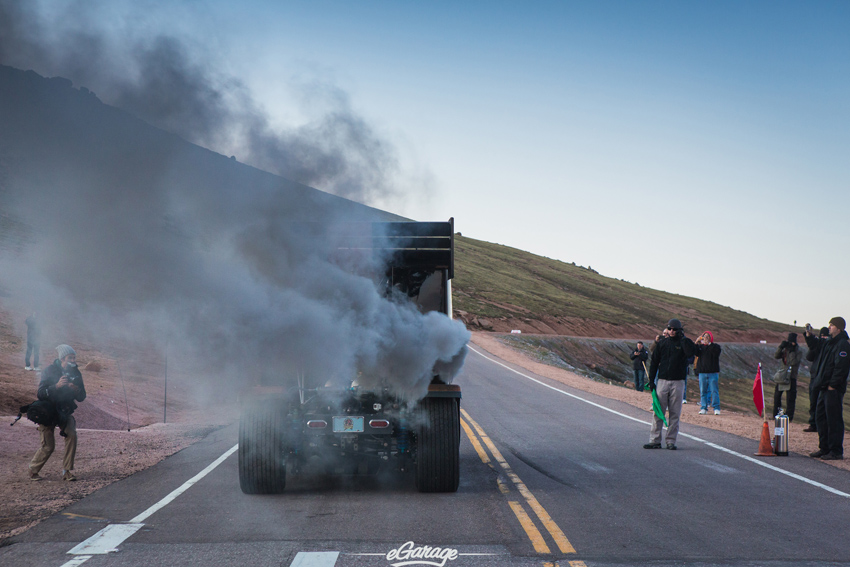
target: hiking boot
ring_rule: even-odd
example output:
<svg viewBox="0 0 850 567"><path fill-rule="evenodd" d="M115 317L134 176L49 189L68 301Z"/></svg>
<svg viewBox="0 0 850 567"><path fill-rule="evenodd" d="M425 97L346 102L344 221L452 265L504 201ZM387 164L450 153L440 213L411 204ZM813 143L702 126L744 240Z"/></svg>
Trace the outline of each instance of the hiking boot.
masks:
<svg viewBox="0 0 850 567"><path fill-rule="evenodd" d="M843 454L835 453L836 452L833 452L825 454L819 458L821 458L821 460L842 460L843 458Z"/></svg>
<svg viewBox="0 0 850 567"><path fill-rule="evenodd" d="M814 458L820 458L827 454L827 452L819 449L809 454L809 457Z"/></svg>
<svg viewBox="0 0 850 567"><path fill-rule="evenodd" d="M714 415L720 415L720 411L719 409L715 409L714 411Z"/></svg>
<svg viewBox="0 0 850 567"><path fill-rule="evenodd" d="M700 409L698 413L701 415L705 415L707 412L707 410L705 409Z"/></svg>
<svg viewBox="0 0 850 567"><path fill-rule="evenodd" d="M34 481L38 481L42 480L42 478L37 472L33 472L31 470L28 476L29 480Z"/></svg>
<svg viewBox="0 0 850 567"><path fill-rule="evenodd" d="M648 443L643 446L644 449L661 449L662 447L661 443Z"/></svg>
<svg viewBox="0 0 850 567"><path fill-rule="evenodd" d="M817 428L814 426L810 425L808 426L801 431L805 432L817 432Z"/></svg>
<svg viewBox="0 0 850 567"><path fill-rule="evenodd" d="M677 450L677 446L676 445L672 443L668 443L667 445L666 443L666 449L671 450Z"/></svg>
<svg viewBox="0 0 850 567"><path fill-rule="evenodd" d="M70 471L64 471L63 475L62 477L64 481L75 481L77 480L74 474Z"/></svg>

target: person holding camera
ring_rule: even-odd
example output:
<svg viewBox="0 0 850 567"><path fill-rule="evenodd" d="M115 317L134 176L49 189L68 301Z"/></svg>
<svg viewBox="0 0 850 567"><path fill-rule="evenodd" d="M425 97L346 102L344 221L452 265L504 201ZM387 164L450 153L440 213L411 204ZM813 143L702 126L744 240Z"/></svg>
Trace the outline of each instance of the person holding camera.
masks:
<svg viewBox="0 0 850 567"><path fill-rule="evenodd" d="M826 460L838 460L843 459L844 422L843 417L843 399L846 392L848 376L850 372L850 344L846 330L846 321L841 317L834 317L828 322L829 339L821 345L822 352L814 387L818 394L816 417L817 430L819 438L819 449L809 456Z"/></svg>
<svg viewBox="0 0 850 567"><path fill-rule="evenodd" d="M57 424L60 428L60 435L65 437L65 451L63 460L62 479L68 481L76 481L73 471L77 444L76 423L72 414L77 407L76 402L82 402L86 397L86 392L82 377L76 363L76 353L70 345L62 344L56 347L58 358L43 371L37 394L39 400L52 402L57 417L55 424L39 425L40 447L29 464L29 478L35 481L40 480L39 472L55 450L55 440L54 431Z"/></svg>
<svg viewBox="0 0 850 567"><path fill-rule="evenodd" d="M685 336L681 322L674 318L667 323L667 336L659 341L652 353L648 379L651 390L655 390L663 413L668 413L668 426L665 440L667 449L675 450L683 399L684 383L687 377L688 359L696 355L696 348L694 342ZM650 442L644 445L644 449L660 449L663 421L653 414L650 436Z"/></svg>
<svg viewBox="0 0 850 567"><path fill-rule="evenodd" d="M803 358L802 350L797 343L797 333L790 332L785 340L780 343L773 357L782 360L784 372L780 372L781 380L776 380L774 398L773 415L775 416L782 405L782 394L787 391L785 414L789 417L789 422L793 421L796 403L798 370Z"/></svg>
<svg viewBox="0 0 850 567"><path fill-rule="evenodd" d="M649 358L649 353L642 342L638 341L635 348L630 355L630 358L633 362L635 389L637 391L644 391L644 382L646 378L646 372L645 363Z"/></svg>
<svg viewBox="0 0 850 567"><path fill-rule="evenodd" d="M695 342L697 353L696 371L698 375L700 390L700 415L706 415L710 404L713 408L715 415L720 415L719 394L719 360L722 350L721 346L713 341L713 334L709 331L705 331Z"/></svg>
<svg viewBox="0 0 850 567"><path fill-rule="evenodd" d="M818 337L815 337L812 326L807 324L804 336L808 349L806 356L806 360L811 363L810 367L809 398L809 417L808 426L802 430L805 432L817 432L816 417L816 412L818 393L814 388L815 379L817 375L821 361L822 346L829 340L829 331L828 327L821 327Z"/></svg>

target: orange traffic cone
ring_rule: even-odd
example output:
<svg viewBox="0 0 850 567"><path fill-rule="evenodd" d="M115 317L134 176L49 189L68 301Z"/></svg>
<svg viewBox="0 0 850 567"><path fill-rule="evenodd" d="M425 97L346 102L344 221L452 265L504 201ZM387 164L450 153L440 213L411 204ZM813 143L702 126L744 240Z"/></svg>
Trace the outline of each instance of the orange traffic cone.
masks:
<svg viewBox="0 0 850 567"><path fill-rule="evenodd" d="M757 456L775 456L775 453L771 443L769 430L768 423L765 421L763 424L763 428L758 450L755 454Z"/></svg>

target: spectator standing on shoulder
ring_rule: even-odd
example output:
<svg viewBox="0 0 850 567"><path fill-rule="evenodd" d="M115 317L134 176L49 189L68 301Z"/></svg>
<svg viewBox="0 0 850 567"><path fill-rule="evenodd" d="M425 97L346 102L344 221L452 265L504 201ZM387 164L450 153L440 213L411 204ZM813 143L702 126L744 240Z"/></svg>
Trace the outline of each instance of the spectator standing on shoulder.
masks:
<svg viewBox="0 0 850 567"><path fill-rule="evenodd" d="M693 342L685 336L681 322L677 319L671 319L667 326L668 336L660 340L652 354L648 379L651 389L655 390L663 413L668 414L668 426L665 440L667 449L675 450L683 399L684 381L687 376L688 359L695 356L696 348ZM650 442L644 445L644 449L658 449L662 447L661 440L663 421L654 415L650 434Z"/></svg>
<svg viewBox="0 0 850 567"><path fill-rule="evenodd" d="M40 445L29 466L29 479L35 481L41 480L39 472L55 450L55 437L54 432L56 425L60 426L60 433L65 439L65 449L63 461L62 478L67 481L76 481L73 471L77 442L76 426L73 412L77 407L76 402L82 402L87 396L81 373L76 364L76 354L73 348L68 345L63 344L56 347L58 358L43 371L38 390L38 399L52 403L57 416L56 424L39 425Z"/></svg>
<svg viewBox="0 0 850 567"><path fill-rule="evenodd" d="M40 351L41 325L36 312L33 312L25 321L27 328L27 345L25 357L25 370L40 370L39 365ZM33 366L30 365L31 354L33 358Z"/></svg>
<svg viewBox="0 0 850 567"><path fill-rule="evenodd" d="M713 334L709 331L705 331L695 342L697 353L696 371L698 375L700 390L700 407L699 414L706 415L710 405L714 411L714 415L720 415L719 392L719 360L722 349L718 344L713 341Z"/></svg>
<svg viewBox="0 0 850 567"><path fill-rule="evenodd" d="M643 391L646 378L646 371L645 364L649 357L649 353L642 342L638 341L635 348L631 354L630 357L633 362L634 376L635 387L636 391Z"/></svg>
<svg viewBox="0 0 850 567"><path fill-rule="evenodd" d="M844 435L843 400L847 385L847 379L850 372L850 343L846 329L846 321L840 317L835 317L829 321L829 340L821 346L822 353L814 388L818 391L816 421L820 448L809 456L826 460L843 460L843 439Z"/></svg>
<svg viewBox="0 0 850 567"><path fill-rule="evenodd" d="M818 337L813 336L813 328L808 323L804 336L808 349L806 356L806 360L811 363L810 367L809 398L809 417L808 426L802 431L807 432L817 432L816 419L816 412L818 393L813 387L817 376L821 360L821 346L829 340L829 331L828 327L821 327Z"/></svg>
<svg viewBox="0 0 850 567"><path fill-rule="evenodd" d="M780 343L773 357L782 360L785 380L777 381L774 394L773 416L777 415L782 403L783 392L787 392L785 413L791 422L795 413L797 390L797 379L799 367L803 359L802 349L797 345L797 333L790 332L786 340Z"/></svg>

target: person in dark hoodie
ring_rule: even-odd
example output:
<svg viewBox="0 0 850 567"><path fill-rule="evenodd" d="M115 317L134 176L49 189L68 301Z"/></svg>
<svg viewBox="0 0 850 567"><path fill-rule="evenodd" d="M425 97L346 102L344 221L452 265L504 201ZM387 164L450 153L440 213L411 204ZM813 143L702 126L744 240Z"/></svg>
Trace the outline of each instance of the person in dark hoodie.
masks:
<svg viewBox="0 0 850 567"><path fill-rule="evenodd" d="M667 326L668 336L660 340L652 353L648 379L651 390L655 390L663 412L668 414L668 426L665 440L667 449L675 450L683 399L684 382L687 377L688 359L695 356L696 348L693 341L686 337L681 322L677 319L671 319ZM653 414L650 436L650 442L644 445L645 449L661 449L662 420Z"/></svg>
<svg viewBox="0 0 850 567"><path fill-rule="evenodd" d="M649 353L642 342L638 341L630 356L630 358L633 362L635 389L637 391L644 391L644 382L646 378L646 370L645 363L649 357Z"/></svg>
<svg viewBox="0 0 850 567"><path fill-rule="evenodd" d="M695 342L697 354L696 372L699 378L700 392L700 407L699 414L703 415L707 413L710 404L713 408L715 416L720 414L719 393L719 360L722 350L720 346L713 341L713 334L709 331L705 331Z"/></svg>
<svg viewBox="0 0 850 567"><path fill-rule="evenodd" d="M803 359L803 355L802 350L797 343L797 333L790 332L787 337L787 340L781 342L778 347L773 357L782 360L784 369L788 371L785 374L787 382L777 382L775 388L774 397L773 416L777 415L779 408L782 407L782 400L783 392L787 392L785 413L791 422L795 412L797 389L797 380L799 367Z"/></svg>
<svg viewBox="0 0 850 567"><path fill-rule="evenodd" d="M821 346L829 340L829 331L828 327L821 327L818 337L814 337L812 325L807 324L804 336L808 349L806 356L806 360L811 363L810 367L809 398L809 415L808 426L802 430L805 432L817 432L816 419L816 412L818 392L813 388L820 364L820 360Z"/></svg>
<svg viewBox="0 0 850 567"><path fill-rule="evenodd" d="M816 420L820 449L810 454L811 457L826 460L843 460L843 439L844 435L843 400L847 385L848 374L850 374L850 343L846 329L846 321L840 317L835 317L829 321L829 340L821 346L822 352L814 387L818 392Z"/></svg>
<svg viewBox="0 0 850 567"><path fill-rule="evenodd" d="M40 447L33 457L29 466L29 478L35 481L40 480L39 472L55 450L55 440L54 431L57 424L60 428L60 433L65 439L65 449L62 473L63 480L70 481L76 480L73 471L77 444L76 425L73 412L77 407L76 402L82 402L87 396L81 373L76 364L76 353L71 346L63 344L56 347L58 358L43 371L38 390L38 399L52 402L57 416L56 424L38 426L40 437Z"/></svg>

